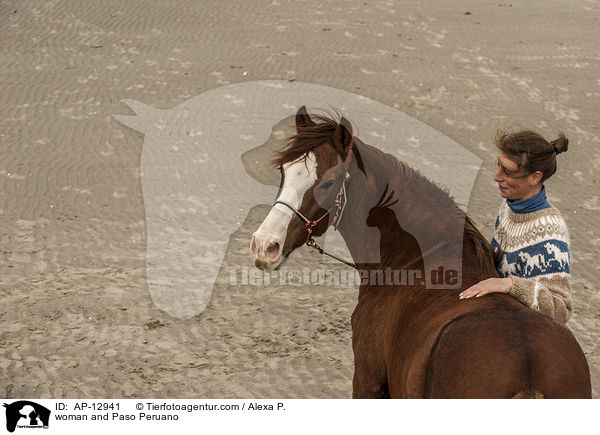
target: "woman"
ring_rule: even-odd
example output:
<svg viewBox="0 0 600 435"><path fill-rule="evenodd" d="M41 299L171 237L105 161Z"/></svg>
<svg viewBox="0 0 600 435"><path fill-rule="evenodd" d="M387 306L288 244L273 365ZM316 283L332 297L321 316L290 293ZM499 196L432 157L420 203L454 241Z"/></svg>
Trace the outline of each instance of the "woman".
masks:
<svg viewBox="0 0 600 435"><path fill-rule="evenodd" d="M495 224L495 230L491 244L499 259L497 267L500 278L490 278L477 283L460 294L461 299L481 296L494 292L508 293L526 306L536 309L563 323L567 321L572 310L569 281L570 269L570 254L568 230L565 222L557 209L548 203L544 183L556 170L556 155L568 150L568 141L561 132L557 140L549 143L540 135L532 131L521 131L514 133L500 133L496 139L496 145L500 152L497 162L498 168L494 179L498 184L501 196L506 199L501 206Z"/></svg>

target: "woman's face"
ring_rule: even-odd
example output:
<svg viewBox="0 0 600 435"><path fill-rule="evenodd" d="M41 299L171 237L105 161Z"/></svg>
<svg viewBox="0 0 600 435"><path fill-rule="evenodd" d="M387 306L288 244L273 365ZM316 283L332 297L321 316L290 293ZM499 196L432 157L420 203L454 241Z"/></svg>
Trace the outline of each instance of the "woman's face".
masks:
<svg viewBox="0 0 600 435"><path fill-rule="evenodd" d="M498 184L501 196L506 199L513 201L518 201L526 199L533 196L539 192L541 188L540 181L541 177L541 173L537 172L533 174L528 174L517 166L519 165L504 154L500 154L497 161L498 167L494 179Z"/></svg>

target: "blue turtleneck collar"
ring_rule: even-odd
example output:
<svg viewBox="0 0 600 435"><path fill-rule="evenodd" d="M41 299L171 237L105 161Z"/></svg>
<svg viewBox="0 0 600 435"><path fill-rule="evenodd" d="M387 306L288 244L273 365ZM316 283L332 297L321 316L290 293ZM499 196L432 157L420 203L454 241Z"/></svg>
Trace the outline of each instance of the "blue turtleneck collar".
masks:
<svg viewBox="0 0 600 435"><path fill-rule="evenodd" d="M551 207L547 199L544 185L541 190L538 194L524 200L516 201L506 200L507 204L514 213L522 214L534 212L540 210Z"/></svg>

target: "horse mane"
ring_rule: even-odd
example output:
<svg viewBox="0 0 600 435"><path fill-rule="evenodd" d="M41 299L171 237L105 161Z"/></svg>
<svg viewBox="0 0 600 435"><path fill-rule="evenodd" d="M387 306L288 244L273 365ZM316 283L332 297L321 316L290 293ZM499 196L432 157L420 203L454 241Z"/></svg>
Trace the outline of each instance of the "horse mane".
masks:
<svg viewBox="0 0 600 435"><path fill-rule="evenodd" d="M390 162L392 166L392 171L400 175L409 188L421 192L427 192L427 197L450 217L464 223L464 242L468 241L473 244L478 261L486 274L492 275L495 271L494 264L494 254L489 243L478 230L470 217L462 210L458 206L447 189L441 187L423 175L419 171L400 161L395 156L386 153L355 138L352 150L357 159L359 167L366 177L362 156L358 148L358 144L372 149L383 156L385 161ZM339 113L335 111L335 115L310 115L314 121L310 126L297 126L297 133L283 140L287 147L277 152L272 162L278 166L304 158L315 148L330 141L332 135L340 125L341 117ZM385 206L390 206L394 195L390 195Z"/></svg>
<svg viewBox="0 0 600 435"><path fill-rule="evenodd" d="M427 194L422 196L428 198L431 203L439 207L449 218L460 222L464 222L464 242L470 242L473 244L478 261L486 275L491 275L495 272L494 261L494 253L489 243L477 228L473 221L456 203L450 194L448 189L437 184L429 179L416 169L399 160L394 156L372 147L372 148L386 157L385 160L389 162L393 165L393 170L397 171L408 188L414 191L426 193ZM390 201L394 198L390 196L386 201Z"/></svg>

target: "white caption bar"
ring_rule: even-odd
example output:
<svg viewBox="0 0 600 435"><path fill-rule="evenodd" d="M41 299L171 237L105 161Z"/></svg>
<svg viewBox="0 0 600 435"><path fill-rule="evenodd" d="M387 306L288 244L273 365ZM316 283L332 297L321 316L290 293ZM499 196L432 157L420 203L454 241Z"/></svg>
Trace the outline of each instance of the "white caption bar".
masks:
<svg viewBox="0 0 600 435"><path fill-rule="evenodd" d="M547 430L554 433L566 433L592 429L593 420L600 409L600 401L536 400L511 401L507 400L393 400L389 401L361 400L240 399L232 400L129 399L65 400L29 399L4 399L0 420L1 430L20 435L35 434L105 434L108 430L111 435L138 433L148 434L183 433L257 433L263 434L300 433L370 433L386 431L394 427L394 433L418 433L503 434L517 432L541 433Z"/></svg>

